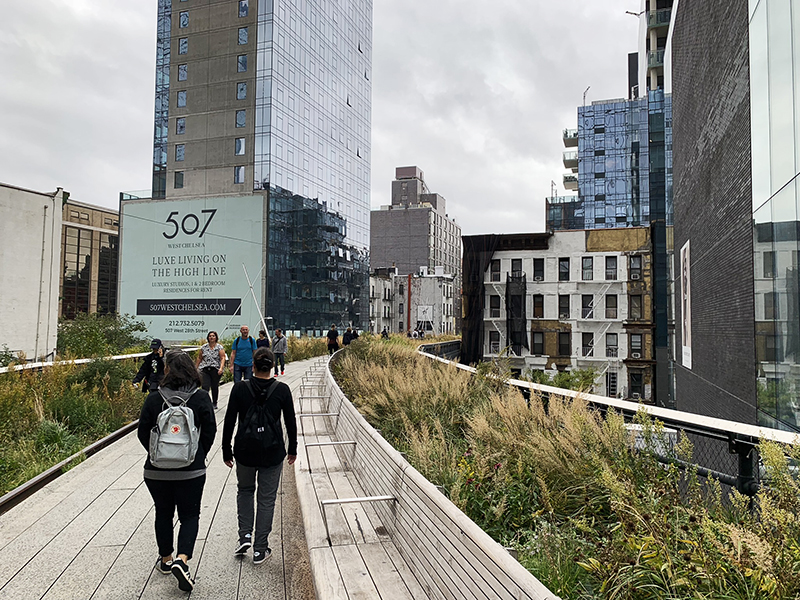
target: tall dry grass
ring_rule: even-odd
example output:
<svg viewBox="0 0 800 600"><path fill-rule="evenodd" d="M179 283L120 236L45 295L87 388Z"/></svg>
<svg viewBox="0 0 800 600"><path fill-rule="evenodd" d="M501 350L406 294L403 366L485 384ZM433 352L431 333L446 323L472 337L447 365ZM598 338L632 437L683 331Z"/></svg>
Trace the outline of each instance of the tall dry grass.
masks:
<svg viewBox="0 0 800 600"><path fill-rule="evenodd" d="M795 598L800 592L800 490L794 465L800 458L798 449L764 444L761 450L770 483L757 497L752 511L748 499L736 494L725 503L718 483L702 484L695 473L663 465L655 454L663 427L643 414L637 416L646 448L637 451L622 417L610 410L604 417L579 398L550 398L546 404L534 396L528 403L520 393L504 384L504 369L482 364L475 376L417 356L413 345L401 340L364 339L353 345L336 367L336 378L347 395L365 416L428 480L444 486L450 499L498 541L519 549L521 562L562 598ZM670 457L690 461L694 449L684 437Z"/></svg>

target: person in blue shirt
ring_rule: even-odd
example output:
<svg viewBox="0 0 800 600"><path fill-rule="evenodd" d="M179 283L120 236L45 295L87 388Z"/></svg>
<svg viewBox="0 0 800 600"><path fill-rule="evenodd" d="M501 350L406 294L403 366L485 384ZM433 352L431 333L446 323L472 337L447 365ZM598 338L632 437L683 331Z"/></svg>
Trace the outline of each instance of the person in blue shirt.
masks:
<svg viewBox="0 0 800 600"><path fill-rule="evenodd" d="M243 325L240 329L240 337L235 339L232 346L231 359L233 366L233 374L234 382L239 382L243 378L248 380L252 378L253 368L253 354L257 347L256 341L249 334L249 326Z"/></svg>

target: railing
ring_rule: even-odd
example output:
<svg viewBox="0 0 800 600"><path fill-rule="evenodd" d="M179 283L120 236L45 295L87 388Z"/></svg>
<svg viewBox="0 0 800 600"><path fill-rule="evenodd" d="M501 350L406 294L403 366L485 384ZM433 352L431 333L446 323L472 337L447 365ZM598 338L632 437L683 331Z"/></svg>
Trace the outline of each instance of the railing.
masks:
<svg viewBox="0 0 800 600"><path fill-rule="evenodd" d="M563 142L566 147L573 147L578 145L578 129L564 129L562 136Z"/></svg>
<svg viewBox="0 0 800 600"><path fill-rule="evenodd" d="M618 347L607 347L606 350L606 357L611 358L617 358L618 356Z"/></svg>
<svg viewBox="0 0 800 600"><path fill-rule="evenodd" d="M648 67L651 68L663 66L664 60L664 50L658 50L649 52L648 57Z"/></svg>
<svg viewBox="0 0 800 600"><path fill-rule="evenodd" d="M666 8L653 11L648 11L647 17L648 27L651 28L660 27L669 25L671 18L671 8Z"/></svg>

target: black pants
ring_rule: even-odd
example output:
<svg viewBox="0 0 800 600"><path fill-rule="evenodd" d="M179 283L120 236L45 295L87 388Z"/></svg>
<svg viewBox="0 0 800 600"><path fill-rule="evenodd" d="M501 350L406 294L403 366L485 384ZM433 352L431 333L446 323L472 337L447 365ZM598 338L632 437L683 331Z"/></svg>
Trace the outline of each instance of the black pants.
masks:
<svg viewBox="0 0 800 600"><path fill-rule="evenodd" d="M210 390L214 406L216 406L218 401L220 375L216 367L204 367L201 371L202 385L202 389L206 391Z"/></svg>
<svg viewBox="0 0 800 600"><path fill-rule="evenodd" d="M279 365L280 367L280 372L284 372L285 362L285 357L284 353L274 353L275 359L274 371L275 375L279 375Z"/></svg>
<svg viewBox="0 0 800 600"><path fill-rule="evenodd" d="M174 546L173 519L177 507L180 526L178 537L177 554L185 554L188 558L192 557L193 551L199 528L199 519L202 494L206 478L205 473L199 477L187 480L157 480L145 478L145 482L154 501L155 507L155 527L156 539L160 556L165 557L173 554Z"/></svg>

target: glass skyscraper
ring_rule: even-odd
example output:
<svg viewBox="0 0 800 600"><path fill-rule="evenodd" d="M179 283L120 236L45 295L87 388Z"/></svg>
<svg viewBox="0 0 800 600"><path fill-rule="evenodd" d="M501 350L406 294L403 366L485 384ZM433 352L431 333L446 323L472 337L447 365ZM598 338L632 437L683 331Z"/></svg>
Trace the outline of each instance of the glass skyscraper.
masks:
<svg viewBox="0 0 800 600"><path fill-rule="evenodd" d="M217 196L262 195L265 201L267 239L263 244L266 265L265 310L285 330L316 331L334 322L366 327L368 302L372 0L352 0L342 3L331 0L159 0L155 106L153 199L211 198ZM315 254L313 276L308 264L310 247Z"/></svg>

